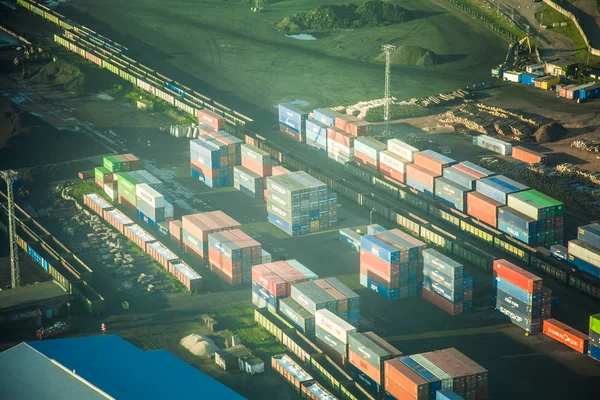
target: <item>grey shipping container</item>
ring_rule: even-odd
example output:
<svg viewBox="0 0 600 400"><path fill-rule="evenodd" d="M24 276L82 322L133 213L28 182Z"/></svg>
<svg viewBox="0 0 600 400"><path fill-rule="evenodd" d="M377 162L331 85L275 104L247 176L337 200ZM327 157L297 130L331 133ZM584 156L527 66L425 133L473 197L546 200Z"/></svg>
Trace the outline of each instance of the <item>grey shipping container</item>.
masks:
<svg viewBox="0 0 600 400"><path fill-rule="evenodd" d="M579 227L577 237L578 239L583 241L590 245L595 247L600 248L600 223L594 223L587 225Z"/></svg>
<svg viewBox="0 0 600 400"><path fill-rule="evenodd" d="M282 298L279 302L279 310L282 316L308 337L313 338L315 334L315 319L313 315L291 298Z"/></svg>
<svg viewBox="0 0 600 400"><path fill-rule="evenodd" d="M291 286L291 298L295 300L299 304L313 315L319 309L327 309L335 313L337 312L337 300L330 295L311 281L309 282L297 283Z"/></svg>
<svg viewBox="0 0 600 400"><path fill-rule="evenodd" d="M424 249L423 252L423 258L424 262L443 273L444 274L456 279L463 276L464 272L464 268L462 264L452 259L436 250L432 249Z"/></svg>
<svg viewBox="0 0 600 400"><path fill-rule="evenodd" d="M360 296L355 292L339 281L337 278L332 277L324 279L327 282L337 290L349 299L349 311L355 311L360 309Z"/></svg>
<svg viewBox="0 0 600 400"><path fill-rule="evenodd" d="M355 333L348 335L348 348L350 349L378 369L383 369L383 362L388 359L392 358L393 354L387 349L378 344L372 339L367 336L363 333Z"/></svg>
<svg viewBox="0 0 600 400"><path fill-rule="evenodd" d="M316 338L320 340L345 358L347 357L346 343L345 344L318 326L315 326L315 334Z"/></svg>

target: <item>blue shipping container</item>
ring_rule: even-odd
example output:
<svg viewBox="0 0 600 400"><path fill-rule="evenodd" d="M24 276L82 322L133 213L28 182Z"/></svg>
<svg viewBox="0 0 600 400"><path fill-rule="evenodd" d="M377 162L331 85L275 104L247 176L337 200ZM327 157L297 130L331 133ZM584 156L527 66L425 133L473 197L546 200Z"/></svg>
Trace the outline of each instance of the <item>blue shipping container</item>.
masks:
<svg viewBox="0 0 600 400"><path fill-rule="evenodd" d="M531 235L538 231L537 226L537 221L507 206L498 208L498 220L502 220L515 227Z"/></svg>
<svg viewBox="0 0 600 400"><path fill-rule="evenodd" d="M465 273L463 278L464 282L464 286L465 290L473 289L473 277L470 275Z"/></svg>
<svg viewBox="0 0 600 400"><path fill-rule="evenodd" d="M514 324L518 326L527 331L531 332L534 324L532 320L525 315L512 311L507 305L497 300L495 307L504 317L508 319ZM539 318L536 322L536 324L540 324Z"/></svg>
<svg viewBox="0 0 600 400"><path fill-rule="evenodd" d="M261 299L269 306L273 307L277 310L278 303L278 299L256 282L252 281L252 291L257 297Z"/></svg>
<svg viewBox="0 0 600 400"><path fill-rule="evenodd" d="M600 85L594 85L594 86L587 88L579 90L579 98L584 99L590 99L595 98L600 96Z"/></svg>
<svg viewBox="0 0 600 400"><path fill-rule="evenodd" d="M299 123L304 120L308 119L308 113L299 109L291 104L279 104L278 106L280 119L281 121L281 117L298 122Z"/></svg>
<svg viewBox="0 0 600 400"><path fill-rule="evenodd" d="M410 177L407 177L406 182L407 185L424 194L432 198L434 197L433 192L433 187L424 184Z"/></svg>
<svg viewBox="0 0 600 400"><path fill-rule="evenodd" d="M335 124L335 117L339 114L331 110L325 109L315 109L313 112L313 118L317 121L326 125L326 126L333 127Z"/></svg>
<svg viewBox="0 0 600 400"><path fill-rule="evenodd" d="M524 243L529 244L534 244L538 243L538 238L537 233L530 234L524 231L523 230L512 225L503 220L498 220L498 230L499 230Z"/></svg>
<svg viewBox="0 0 600 400"><path fill-rule="evenodd" d="M436 269L446 275L449 276L455 280L463 280L464 270L464 266L460 263L433 249L427 249L423 251L423 262Z"/></svg>
<svg viewBox="0 0 600 400"><path fill-rule="evenodd" d="M449 276L437 270L437 269L426 263L424 263L423 268L423 274L429 277L434 281L454 291L458 285L458 288L464 287L463 279L456 280Z"/></svg>
<svg viewBox="0 0 600 400"><path fill-rule="evenodd" d="M338 339L318 326L315 326L315 337L321 341L331 349L342 356L347 357L347 352L346 345Z"/></svg>
<svg viewBox="0 0 600 400"><path fill-rule="evenodd" d="M592 276L600 279L600 268L584 260L569 254L568 257L568 262L574 266L575 268Z"/></svg>
<svg viewBox="0 0 600 400"><path fill-rule="evenodd" d="M501 203L506 204L508 194L526 190L528 187L504 176L498 175L496 176L490 177L479 180L476 183L476 190L484 195L493 199Z"/></svg>
<svg viewBox="0 0 600 400"><path fill-rule="evenodd" d="M436 393L436 400L464 400L464 398L454 392L450 390L444 389L440 390Z"/></svg>
<svg viewBox="0 0 600 400"><path fill-rule="evenodd" d="M149 217L145 215L142 211L138 209L137 211L137 215L138 219L146 223L151 226L151 227L156 229L157 226L156 221L153 220Z"/></svg>
<svg viewBox="0 0 600 400"><path fill-rule="evenodd" d="M373 380L353 365L349 364L349 373L352 377L356 379L357 383L371 394L377 398L379 397L379 393L381 389L379 384Z"/></svg>
<svg viewBox="0 0 600 400"><path fill-rule="evenodd" d="M424 287L437 294L454 303L463 301L464 290L454 291L447 287L435 281L430 277L424 274L423 279L423 287Z"/></svg>
<svg viewBox="0 0 600 400"><path fill-rule="evenodd" d="M327 148L327 125L313 119L306 120L306 144L314 147Z"/></svg>
<svg viewBox="0 0 600 400"><path fill-rule="evenodd" d="M600 361L600 347L596 346L592 344L588 343L588 356L597 361Z"/></svg>
<svg viewBox="0 0 600 400"><path fill-rule="evenodd" d="M47 271L48 271L48 264L46 260L30 246L28 246L28 254L33 260L33 261L39 265Z"/></svg>
<svg viewBox="0 0 600 400"><path fill-rule="evenodd" d="M443 163L450 165L452 165L457 163L457 161L449 157L443 155L439 153L432 150L423 150L422 153L430 155L434 157Z"/></svg>
<svg viewBox="0 0 600 400"><path fill-rule="evenodd" d="M441 389L441 380L428 370L409 356L404 356L399 358L399 361L405 365L424 379L429 382L429 395L430 399L435 400L436 392Z"/></svg>
<svg viewBox="0 0 600 400"><path fill-rule="evenodd" d="M341 242L357 251L361 250L360 249L360 236L359 234L348 229L341 229L339 232L339 238Z"/></svg>
<svg viewBox="0 0 600 400"><path fill-rule="evenodd" d="M371 235L365 235L361 237L360 243L360 247L366 251L392 264L400 263L400 250L385 242Z"/></svg>
<svg viewBox="0 0 600 400"><path fill-rule="evenodd" d="M533 296L530 293L506 280L495 276L494 281L494 287L514 297L527 304L533 304L534 300Z"/></svg>
<svg viewBox="0 0 600 400"><path fill-rule="evenodd" d="M444 168L443 173L443 177L450 181L455 183L463 187L473 190L475 189L475 185L476 179L470 175L453 167L447 167L449 168Z"/></svg>
<svg viewBox="0 0 600 400"><path fill-rule="evenodd" d="M389 300L394 300L399 298L399 288L392 289L388 289L385 285L378 282L370 278L363 274L360 274L360 284L368 289L377 293Z"/></svg>
<svg viewBox="0 0 600 400"><path fill-rule="evenodd" d="M435 195L435 199L462 212L465 212L466 202L466 194L472 190L460 185L445 178L441 177L442 178L435 178L434 183Z"/></svg>
<svg viewBox="0 0 600 400"><path fill-rule="evenodd" d="M534 79L538 78L540 76L526 73L522 73L521 76L521 83L532 86L536 85L535 84Z"/></svg>
<svg viewBox="0 0 600 400"><path fill-rule="evenodd" d="M494 298L494 302L500 301L507 306L507 308L524 315L533 315L533 310L538 308L538 312L541 312L541 305L539 302L535 307L530 303L526 303L515 297L501 290L496 290Z"/></svg>

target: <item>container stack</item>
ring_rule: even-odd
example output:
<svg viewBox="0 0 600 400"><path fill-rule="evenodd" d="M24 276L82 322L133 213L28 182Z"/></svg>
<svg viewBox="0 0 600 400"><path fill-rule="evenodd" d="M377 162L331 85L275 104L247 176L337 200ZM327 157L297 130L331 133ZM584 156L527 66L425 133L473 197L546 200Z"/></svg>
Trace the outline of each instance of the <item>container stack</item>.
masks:
<svg viewBox="0 0 600 400"><path fill-rule="evenodd" d="M422 296L439 308L454 316L468 313L472 311L472 278L464 273L464 269L463 265L457 262L437 251L432 249L425 249L423 252L423 281ZM470 285L471 289L467 289Z"/></svg>
<svg viewBox="0 0 600 400"><path fill-rule="evenodd" d="M543 316L543 309L546 309L544 313L546 318L550 318L548 310L551 304L551 297L544 296L543 283L542 279L503 259L493 261L494 283L494 304L495 308L511 320L514 324L531 333L541 331Z"/></svg>
<svg viewBox="0 0 600 400"><path fill-rule="evenodd" d="M118 202L133 208L133 209L137 209L137 192L136 188L138 184L144 183L159 192L163 192L163 185L160 180L144 170L139 170L137 171L121 172L117 174L118 187L117 192Z"/></svg>
<svg viewBox="0 0 600 400"><path fill-rule="evenodd" d="M507 207L498 208L498 229L503 232L527 244L548 247L555 244L563 244L564 208L563 203L535 190L527 190L507 195Z"/></svg>
<svg viewBox="0 0 600 400"><path fill-rule="evenodd" d="M327 130L327 153L329 158L341 164L345 164L354 160L354 145L355 137L336 127L329 127Z"/></svg>
<svg viewBox="0 0 600 400"><path fill-rule="evenodd" d="M455 165L454 168L471 176L476 180L485 178L490 177L496 175L494 172L484 168L472 162L468 161L465 161ZM474 189L476 187L471 187Z"/></svg>
<svg viewBox="0 0 600 400"><path fill-rule="evenodd" d="M512 151L512 146L510 143L502 141L498 139L485 135L481 135L479 136L473 137L473 144L499 154L504 155L511 155Z"/></svg>
<svg viewBox="0 0 600 400"><path fill-rule="evenodd" d="M408 165L407 167L406 184L420 192L430 197L434 197L434 186L435 178L442 177L443 169L455 164L457 161L430 150L426 150L414 154L414 164Z"/></svg>
<svg viewBox="0 0 600 400"><path fill-rule="evenodd" d="M362 167L366 166L378 170L379 168L379 163L380 153L386 150L387 146L379 141L375 139L367 137L358 137L354 143L354 160L357 165Z"/></svg>
<svg viewBox="0 0 600 400"><path fill-rule="evenodd" d="M272 169L275 163L267 152L261 150L256 147L249 144L241 144L241 166L236 166L233 168L234 178L234 187L244 193L255 199L264 199L265 177L272 175Z"/></svg>
<svg viewBox="0 0 600 400"><path fill-rule="evenodd" d="M371 126L371 124L355 116L351 115L341 115L335 117L334 124L335 127L342 130L355 137L364 136L369 134Z"/></svg>
<svg viewBox="0 0 600 400"><path fill-rule="evenodd" d="M472 189L461 184L463 180L464 176L460 176L461 183L451 179L463 173L457 172L453 174L450 174L451 178L443 177L438 177L434 179L434 198L441 203L458 210L464 213L466 210L466 196ZM444 170L451 169L452 168L447 168Z"/></svg>
<svg viewBox="0 0 600 400"><path fill-rule="evenodd" d="M587 351L588 355L596 361L600 361L600 314L590 315L589 326L589 339Z"/></svg>
<svg viewBox="0 0 600 400"><path fill-rule="evenodd" d="M307 337L313 341L315 337L315 316L308 311L291 298L281 298L279 301L279 313L297 329Z"/></svg>
<svg viewBox="0 0 600 400"><path fill-rule="evenodd" d="M407 167L411 162L397 154L389 150L389 141L388 144L388 150L381 151L379 154L379 170L383 176L390 180L402 183L406 183L406 171Z"/></svg>
<svg viewBox="0 0 600 400"><path fill-rule="evenodd" d="M171 220L173 217L174 211L173 206L170 202L166 201L163 195L145 183L136 185L136 199L137 215L139 219L149 224L151 227L156 228L158 223Z"/></svg>
<svg viewBox="0 0 600 400"><path fill-rule="evenodd" d="M384 388L386 393L397 399L415 400L426 399L436 399L437 393L444 393L453 392L461 398L472 400L488 400L488 371L455 349L450 348L437 351L396 358L385 361L384 372Z"/></svg>
<svg viewBox="0 0 600 400"><path fill-rule="evenodd" d="M278 105L279 113L279 117L280 131L301 143L305 142L306 122L309 114L292 105L287 103Z"/></svg>
<svg viewBox="0 0 600 400"><path fill-rule="evenodd" d="M315 333L317 346L322 350L333 360L341 365L345 365L347 356L348 335L356 332L356 328L336 315L332 312L326 309L320 309L315 312Z"/></svg>
<svg viewBox="0 0 600 400"><path fill-rule="evenodd" d="M422 278L422 271L420 267L422 259L422 253L426 244L397 229L393 229L376 235L366 235L361 237L360 246L360 284L390 300L415 296L420 293Z"/></svg>
<svg viewBox="0 0 600 400"><path fill-rule="evenodd" d="M190 140L190 150L191 176L205 183L208 186L214 188L229 186L233 185L233 167L240 164L241 160L241 147L242 141L227 133L219 131L214 133L201 136L198 139Z"/></svg>
<svg viewBox="0 0 600 400"><path fill-rule="evenodd" d="M320 309L327 309L343 320L348 322L357 328L360 317L360 297L354 292L335 278L328 278L326 279L319 279L295 284L291 286L290 297L313 315Z"/></svg>
<svg viewBox="0 0 600 400"><path fill-rule="evenodd" d="M506 177L501 175L498 175L480 179L476 181L476 192L471 192L467 193L467 214L493 227L498 227L498 209L507 204L509 194L515 193L529 189L528 187Z"/></svg>
<svg viewBox="0 0 600 400"><path fill-rule="evenodd" d="M96 185L103 189L104 189L105 185L109 185L111 187L114 180L114 174L106 168L102 166L94 168L94 173L95 181Z"/></svg>
<svg viewBox="0 0 600 400"><path fill-rule="evenodd" d="M313 110L313 119L329 127L335 126L335 121L336 117L341 117L344 115L340 113L327 108L322 109L317 109Z"/></svg>
<svg viewBox="0 0 600 400"><path fill-rule="evenodd" d="M269 222L278 227L288 234L293 236L316 232L337 224L337 195L329 190L325 184L303 171L286 174L267 178L267 187L268 193L267 204L268 218Z"/></svg>
<svg viewBox="0 0 600 400"><path fill-rule="evenodd" d="M208 254L208 234L235 229L241 229L241 224L221 211L214 211L212 212L200 213L188 215L182 217L182 239L184 251L197 257L202 260L207 260Z"/></svg>
<svg viewBox="0 0 600 400"><path fill-rule="evenodd" d="M310 271L306 269L309 273L304 273L295 268L288 260L256 265L252 267L252 300L253 304L260 308L266 307L275 312L279 307L279 299L290 296L294 284L308 281L314 274Z"/></svg>
<svg viewBox="0 0 600 400"><path fill-rule="evenodd" d="M212 233L208 234L208 258L210 269L229 284L234 285L245 283L250 283L252 278L252 266L262 264L262 246L261 244L239 229L233 229L225 231Z"/></svg>
<svg viewBox="0 0 600 400"><path fill-rule="evenodd" d="M308 119L306 122L306 144L310 146L316 150L323 155L327 156L327 148L328 128L331 127L327 125L314 119Z"/></svg>
<svg viewBox="0 0 600 400"><path fill-rule="evenodd" d="M393 359L402 356L402 352L392 346L373 332L367 332L363 333L353 333L348 335L348 361L350 365L350 375L354 377L369 393L376 397L380 397L380 395L383 391L386 360Z"/></svg>
<svg viewBox="0 0 600 400"><path fill-rule="evenodd" d="M588 225L582 226L578 228L577 239L569 241L568 246L568 260L575 268L596 278L600 278L600 223L594 223Z"/></svg>
<svg viewBox="0 0 600 400"><path fill-rule="evenodd" d="M197 112L198 121L200 125L205 125L210 127L217 131L225 129L226 125L226 119L221 115L207 109L199 109Z"/></svg>

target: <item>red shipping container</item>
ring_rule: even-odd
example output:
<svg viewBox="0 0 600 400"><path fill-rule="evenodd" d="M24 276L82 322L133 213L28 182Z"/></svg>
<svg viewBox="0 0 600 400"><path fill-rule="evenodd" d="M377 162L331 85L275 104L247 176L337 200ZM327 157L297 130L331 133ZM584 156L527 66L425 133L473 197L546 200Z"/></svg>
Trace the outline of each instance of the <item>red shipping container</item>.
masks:
<svg viewBox="0 0 600 400"><path fill-rule="evenodd" d="M394 276L389 280L387 280L374 271L365 266L361 266L359 270L361 274L366 275L370 279L374 280L380 284L384 286L389 290L399 288L399 276Z"/></svg>
<svg viewBox="0 0 600 400"><path fill-rule="evenodd" d="M474 218L494 227L497 227L497 209L505 205L484 195L478 192L467 192L467 214Z"/></svg>
<svg viewBox="0 0 600 400"><path fill-rule="evenodd" d="M250 159L246 157L242 157L241 161L241 165L246 168L255 173L263 177L271 176L272 172L272 165L270 165L271 161L267 158L264 165L263 165Z"/></svg>
<svg viewBox="0 0 600 400"><path fill-rule="evenodd" d="M340 129L335 127L328 127L327 130L327 139L343 145L349 148L353 148L354 142L355 137Z"/></svg>
<svg viewBox="0 0 600 400"><path fill-rule="evenodd" d="M269 269L266 265L262 264L263 265L252 266L252 280L256 282L260 285L265 289L276 297L287 296L287 282L275 273Z"/></svg>
<svg viewBox="0 0 600 400"><path fill-rule="evenodd" d="M542 289L543 279L527 271L504 259L499 259L493 261L493 272L499 277L506 280L530 293L541 293Z"/></svg>
<svg viewBox="0 0 600 400"><path fill-rule="evenodd" d="M529 164L539 164L537 163L545 164L546 160L546 156L542 154L532 150L526 148L521 146L512 147L512 157L518 160L525 162Z"/></svg>
<svg viewBox="0 0 600 400"><path fill-rule="evenodd" d="M212 111L205 109L199 109L197 113L199 123L207 125L217 130L221 130L225 129L226 125L226 121L224 117Z"/></svg>
<svg viewBox="0 0 600 400"><path fill-rule="evenodd" d="M543 333L554 339L579 352L586 355L589 336L555 319L548 319L543 321Z"/></svg>
<svg viewBox="0 0 600 400"><path fill-rule="evenodd" d="M272 169L272 176L286 175L287 174L291 173L291 171L290 171L284 167L280 166L273 166ZM266 189L265 191L265 201L266 199Z"/></svg>
<svg viewBox="0 0 600 400"><path fill-rule="evenodd" d="M371 124L352 115L343 115L345 116L336 117L334 123L335 127L342 130L347 133L355 137L367 135L370 125Z"/></svg>
<svg viewBox="0 0 600 400"><path fill-rule="evenodd" d="M427 153L420 152L414 154L414 164L426 169L438 175L435 176L441 176L443 173L443 168L449 166L450 164L442 161L435 157Z"/></svg>
<svg viewBox="0 0 600 400"><path fill-rule="evenodd" d="M360 356L350 349L348 349L348 362L353 365L377 383L382 385L382 379L383 371L377 368Z"/></svg>
<svg viewBox="0 0 600 400"><path fill-rule="evenodd" d="M460 395L460 396L467 397L465 392L467 384L467 377L473 376L474 372L473 370L455 358L445 350L440 350L436 351L430 352L420 354L425 358L441 369L453 378L453 391ZM474 388L476 384L472 379L468 379L472 382L471 387Z"/></svg>
<svg viewBox="0 0 600 400"><path fill-rule="evenodd" d="M410 164L406 166L406 177L414 179L421 183L422 183L428 186L433 187L435 178L441 176L441 174L434 172L419 165L414 164Z"/></svg>
<svg viewBox="0 0 600 400"><path fill-rule="evenodd" d="M476 179L481 179L486 177L488 176L478 171L472 169L464 165L460 164L457 164L453 166L453 167L460 171L465 173Z"/></svg>
<svg viewBox="0 0 600 400"><path fill-rule="evenodd" d="M429 382L413 371L397 359L393 359L384 361L384 372L385 380L393 382L407 392L412 398L420 400L425 399L429 399ZM387 383L384 381L384 387L387 391ZM389 392L393 395L395 393Z"/></svg>
<svg viewBox="0 0 600 400"><path fill-rule="evenodd" d="M377 160L372 158L367 155L362 153L355 150L354 153L354 160L358 166L367 166L371 168L378 169L379 167L378 163L379 164Z"/></svg>
<svg viewBox="0 0 600 400"><path fill-rule="evenodd" d="M388 178L392 178L390 180L402 183L405 183L405 174L398 171L387 165L383 164L380 163L379 167L380 171L384 177Z"/></svg>
<svg viewBox="0 0 600 400"><path fill-rule="evenodd" d="M304 141L304 135L300 132L298 132L286 126L286 125L281 124L279 125L280 129L280 132L289 136L298 142L303 143Z"/></svg>
<svg viewBox="0 0 600 400"><path fill-rule="evenodd" d="M208 166L204 165L199 162L192 159L191 162L191 167L195 170L200 172L205 176L211 179L219 178L220 176L220 169L218 168L212 169Z"/></svg>
<svg viewBox="0 0 600 400"><path fill-rule="evenodd" d="M387 377L384 377L384 387L386 392L393 396L394 399L399 400L416 400L417 398L411 395L403 388L395 382Z"/></svg>
<svg viewBox="0 0 600 400"><path fill-rule="evenodd" d="M435 293L424 287L422 289L422 297L442 310L453 316L462 315L463 313L463 303L454 303Z"/></svg>
<svg viewBox="0 0 600 400"><path fill-rule="evenodd" d="M360 254L360 267L368 269L377 273L381 277L390 282L392 276L396 276L399 275L400 269L400 264L392 264L366 251L361 249Z"/></svg>

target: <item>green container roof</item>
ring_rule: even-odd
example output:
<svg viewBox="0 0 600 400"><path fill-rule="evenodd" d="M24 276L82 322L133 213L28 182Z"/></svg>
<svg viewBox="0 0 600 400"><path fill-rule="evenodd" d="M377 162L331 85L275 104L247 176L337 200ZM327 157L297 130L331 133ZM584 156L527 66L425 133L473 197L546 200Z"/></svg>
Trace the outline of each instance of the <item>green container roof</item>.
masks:
<svg viewBox="0 0 600 400"><path fill-rule="evenodd" d="M120 161L114 156L106 156L103 158L103 162L114 163Z"/></svg>
<svg viewBox="0 0 600 400"><path fill-rule="evenodd" d="M590 320L589 327L591 331L598 333L600 333L600 314L590 315Z"/></svg>
<svg viewBox="0 0 600 400"><path fill-rule="evenodd" d="M523 199L531 200L531 201L541 205L543 207L551 207L564 206L563 203L540 192L535 190L530 190L522 192L515 194L522 196Z"/></svg>
<svg viewBox="0 0 600 400"><path fill-rule="evenodd" d="M97 167L94 169L95 173L108 174L112 173L111 171L106 168L102 166L103 167Z"/></svg>
<svg viewBox="0 0 600 400"><path fill-rule="evenodd" d="M122 188L129 191L133 191L134 194L135 192L135 187L142 182L137 179L131 175L127 173L119 173L118 176L118 184L119 188Z"/></svg>

